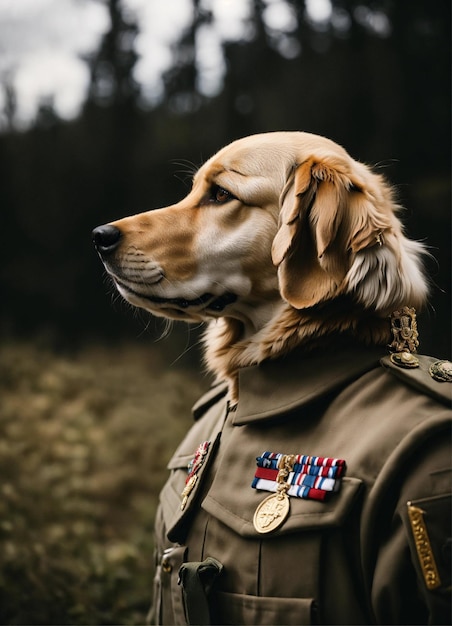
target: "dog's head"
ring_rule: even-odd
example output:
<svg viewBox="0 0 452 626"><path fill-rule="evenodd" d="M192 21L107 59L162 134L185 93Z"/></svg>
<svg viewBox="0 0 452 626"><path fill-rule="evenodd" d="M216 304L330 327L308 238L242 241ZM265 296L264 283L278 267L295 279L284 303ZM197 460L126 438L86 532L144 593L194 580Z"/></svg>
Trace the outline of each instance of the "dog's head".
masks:
<svg viewBox="0 0 452 626"><path fill-rule="evenodd" d="M278 132L247 137L224 147L196 172L191 192L177 204L126 218L93 230L94 242L105 266L122 296L131 303L156 315L188 321L205 321L221 317L241 323L240 339L253 336L273 321L283 307L306 314L345 295L350 306L382 318L401 305L422 306L428 290L420 265L421 245L406 238L396 214L398 209L389 186L366 166L352 159L340 146L325 138L306 133Z"/></svg>

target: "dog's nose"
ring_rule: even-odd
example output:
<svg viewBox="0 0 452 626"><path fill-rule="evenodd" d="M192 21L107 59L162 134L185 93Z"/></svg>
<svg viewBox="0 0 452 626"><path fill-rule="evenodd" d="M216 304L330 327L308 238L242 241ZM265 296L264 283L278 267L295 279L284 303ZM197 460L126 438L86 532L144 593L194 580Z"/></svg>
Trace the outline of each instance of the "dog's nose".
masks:
<svg viewBox="0 0 452 626"><path fill-rule="evenodd" d="M108 254L114 251L118 245L121 237L121 231L113 225L107 224L95 228L92 232L92 239L97 251L102 254Z"/></svg>

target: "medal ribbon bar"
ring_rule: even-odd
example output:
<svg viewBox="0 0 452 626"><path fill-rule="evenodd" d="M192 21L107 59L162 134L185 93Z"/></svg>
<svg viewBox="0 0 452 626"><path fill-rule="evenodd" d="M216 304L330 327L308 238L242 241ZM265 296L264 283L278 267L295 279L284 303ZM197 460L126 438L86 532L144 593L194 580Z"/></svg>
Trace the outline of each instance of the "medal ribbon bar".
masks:
<svg viewBox="0 0 452 626"><path fill-rule="evenodd" d="M292 455L294 462L290 472L286 478L287 487L286 492L289 496L306 499L325 500L329 493L336 491L340 488L341 478L345 471L346 467L345 461L341 459L303 455ZM257 459L257 469L252 484L253 488L277 493L278 485L279 467L283 454L266 451Z"/></svg>

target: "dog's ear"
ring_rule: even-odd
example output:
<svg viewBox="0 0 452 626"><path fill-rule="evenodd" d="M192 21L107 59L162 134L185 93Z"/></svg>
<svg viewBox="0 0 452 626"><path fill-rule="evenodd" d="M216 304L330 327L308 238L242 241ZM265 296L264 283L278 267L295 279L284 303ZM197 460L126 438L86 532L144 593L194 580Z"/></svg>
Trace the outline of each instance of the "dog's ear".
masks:
<svg viewBox="0 0 452 626"><path fill-rule="evenodd" d="M377 209L377 203L370 193L366 191L360 176L352 173L349 164L335 157L328 160L312 158L297 166L291 174L281 195L279 229L273 243L272 252L273 263L277 266L282 297L297 309L307 308L336 296L345 291L345 279L355 253L365 248L377 244L381 233L390 226L390 218Z"/></svg>

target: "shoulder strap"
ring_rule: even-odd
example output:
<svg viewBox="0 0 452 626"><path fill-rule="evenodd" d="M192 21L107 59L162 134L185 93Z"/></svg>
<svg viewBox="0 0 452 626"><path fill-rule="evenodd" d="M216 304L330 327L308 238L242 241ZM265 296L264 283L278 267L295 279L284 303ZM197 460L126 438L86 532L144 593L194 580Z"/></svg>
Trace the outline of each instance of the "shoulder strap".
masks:
<svg viewBox="0 0 452 626"><path fill-rule="evenodd" d="M451 382L435 376L439 364L444 367L444 363L452 372L452 364L446 361L440 361L433 357L421 355L415 355L418 363L415 367L406 368L402 364L398 364L389 356L384 356L379 363L405 384L414 388L418 391L431 397L448 407L451 407L452 395L452 386Z"/></svg>

